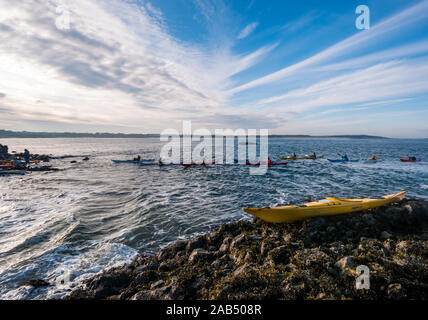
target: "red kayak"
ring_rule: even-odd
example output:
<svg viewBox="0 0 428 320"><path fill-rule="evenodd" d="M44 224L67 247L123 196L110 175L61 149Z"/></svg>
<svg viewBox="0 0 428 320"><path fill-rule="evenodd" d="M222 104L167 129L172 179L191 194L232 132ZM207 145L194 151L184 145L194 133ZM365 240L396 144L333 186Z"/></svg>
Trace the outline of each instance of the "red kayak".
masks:
<svg viewBox="0 0 428 320"><path fill-rule="evenodd" d="M401 159L400 157L400 161L405 162L419 162L422 160L420 159L415 159L415 160L407 158L408 159Z"/></svg>
<svg viewBox="0 0 428 320"><path fill-rule="evenodd" d="M267 165L269 166L282 165L286 165L289 163L287 162L272 162ZM246 165L251 165L255 166L266 165L266 163L262 163L258 162L259 163L254 163L246 162Z"/></svg>
<svg viewBox="0 0 428 320"><path fill-rule="evenodd" d="M13 168L13 165L0 165L0 169L3 170L8 170Z"/></svg>

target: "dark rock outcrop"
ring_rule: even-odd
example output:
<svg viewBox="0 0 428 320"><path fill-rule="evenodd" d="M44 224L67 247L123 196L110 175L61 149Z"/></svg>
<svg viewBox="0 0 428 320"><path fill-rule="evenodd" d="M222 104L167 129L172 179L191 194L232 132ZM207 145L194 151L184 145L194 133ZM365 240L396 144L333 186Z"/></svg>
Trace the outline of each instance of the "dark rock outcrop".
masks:
<svg viewBox="0 0 428 320"><path fill-rule="evenodd" d="M9 154L8 149L8 147L9 146L0 144L0 160L9 160L13 158L13 156Z"/></svg>
<svg viewBox="0 0 428 320"><path fill-rule="evenodd" d="M222 225L216 230L188 241L181 241L151 257L141 255L128 265L103 272L88 280L79 288L70 294L67 299L302 299L428 299L428 202L421 200L406 200L401 203L362 212L330 217L322 217L291 224L268 224L257 219ZM370 269L370 289L356 289L357 269L362 264Z"/></svg>

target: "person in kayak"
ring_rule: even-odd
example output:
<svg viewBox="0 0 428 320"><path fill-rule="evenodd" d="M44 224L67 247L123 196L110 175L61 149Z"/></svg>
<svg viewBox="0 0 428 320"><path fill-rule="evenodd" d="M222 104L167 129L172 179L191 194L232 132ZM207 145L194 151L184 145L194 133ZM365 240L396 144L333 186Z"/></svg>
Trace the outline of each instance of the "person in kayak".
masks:
<svg viewBox="0 0 428 320"><path fill-rule="evenodd" d="M314 159L318 158L317 157L316 153L314 151L311 157Z"/></svg>
<svg viewBox="0 0 428 320"><path fill-rule="evenodd" d="M373 161L377 160L377 158L374 154L370 159L371 160L375 160Z"/></svg>
<svg viewBox="0 0 428 320"><path fill-rule="evenodd" d="M141 160L141 156L139 154L137 157L132 160L136 161L140 161Z"/></svg>
<svg viewBox="0 0 428 320"><path fill-rule="evenodd" d="M409 157L410 160L415 161L416 161L416 157L412 156L414 157Z"/></svg>
<svg viewBox="0 0 428 320"><path fill-rule="evenodd" d="M26 163L26 165L29 165L30 163L30 153L28 149L25 149L23 155L23 157Z"/></svg>
<svg viewBox="0 0 428 320"><path fill-rule="evenodd" d="M272 164L271 163L271 160L269 156L268 158L268 165Z"/></svg>
<svg viewBox="0 0 428 320"><path fill-rule="evenodd" d="M293 158L297 158L297 157L296 153L293 153Z"/></svg>
<svg viewBox="0 0 428 320"><path fill-rule="evenodd" d="M345 154L346 155L342 156L342 160L345 161L349 161L349 159L347 155Z"/></svg>

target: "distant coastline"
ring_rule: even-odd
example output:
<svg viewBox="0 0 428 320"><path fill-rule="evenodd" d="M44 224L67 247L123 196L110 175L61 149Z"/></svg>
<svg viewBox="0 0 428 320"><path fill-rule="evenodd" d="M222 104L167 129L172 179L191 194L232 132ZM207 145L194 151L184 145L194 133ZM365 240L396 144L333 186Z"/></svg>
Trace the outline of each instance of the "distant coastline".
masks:
<svg viewBox="0 0 428 320"><path fill-rule="evenodd" d="M114 133L88 133L66 132L40 132L20 131L0 130L0 138L155 138L160 136L160 134L136 134ZM311 135L281 135L276 134L268 136L271 138L305 139L390 139L386 137L367 135L323 135L319 136Z"/></svg>
<svg viewBox="0 0 428 320"><path fill-rule="evenodd" d="M66 132L38 132L20 131L0 130L0 138L87 138L85 137L94 138L144 138L159 137L159 134L135 134L113 133L88 133Z"/></svg>

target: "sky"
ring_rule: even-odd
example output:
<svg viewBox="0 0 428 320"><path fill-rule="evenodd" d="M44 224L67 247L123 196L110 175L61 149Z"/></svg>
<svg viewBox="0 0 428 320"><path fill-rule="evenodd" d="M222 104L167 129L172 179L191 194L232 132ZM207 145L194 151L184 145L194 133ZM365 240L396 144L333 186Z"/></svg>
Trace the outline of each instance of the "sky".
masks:
<svg viewBox="0 0 428 320"><path fill-rule="evenodd" d="M428 138L428 0L319 1L251 0L102 0L0 0L0 129L38 131L159 133L168 128L181 129L183 120L192 120L192 128L269 129L269 134L310 134L314 135L363 134L405 138ZM360 29L356 27L358 5L366 5L370 11L370 29Z"/></svg>

